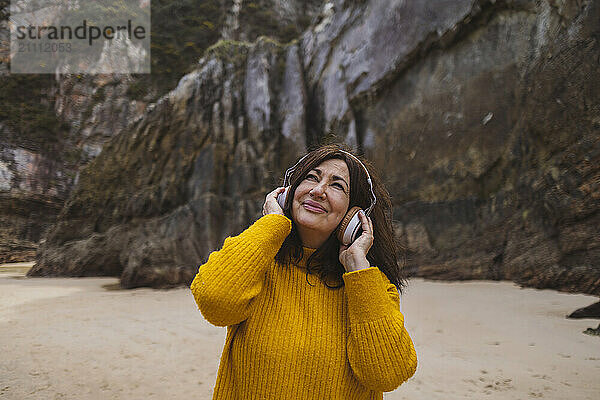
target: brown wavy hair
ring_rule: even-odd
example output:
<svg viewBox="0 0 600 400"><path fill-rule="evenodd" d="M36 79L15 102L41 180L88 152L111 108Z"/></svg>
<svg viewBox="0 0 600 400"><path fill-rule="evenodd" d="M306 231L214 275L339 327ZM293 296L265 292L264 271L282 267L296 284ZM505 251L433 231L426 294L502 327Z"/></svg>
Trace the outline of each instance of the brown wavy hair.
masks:
<svg viewBox="0 0 600 400"><path fill-rule="evenodd" d="M275 258L281 265L288 265L293 262L298 263L303 257L303 246L294 221L291 214L291 203L296 189L305 178L309 171L328 159L339 159L344 161L348 167L350 178L350 197L348 209L357 206L365 210L370 206L372 198L365 170L354 158L342 151L353 152L339 144L330 144L318 148L308 153L307 157L297 166L290 176L288 183L290 187L283 213L292 221L292 229L282 245ZM392 224L392 204L390 196L377 174L369 162L357 156L366 167L371 177L374 192L377 200L370 214L373 224L374 241L367 255L367 259L372 266L377 266L397 288L401 293L406 281L399 263L398 254L401 249L395 239ZM343 286L342 276L345 270L339 259L339 248L340 244L336 236L337 227L329 237L307 260L307 282L309 274L317 274L326 285L331 288L338 288Z"/></svg>

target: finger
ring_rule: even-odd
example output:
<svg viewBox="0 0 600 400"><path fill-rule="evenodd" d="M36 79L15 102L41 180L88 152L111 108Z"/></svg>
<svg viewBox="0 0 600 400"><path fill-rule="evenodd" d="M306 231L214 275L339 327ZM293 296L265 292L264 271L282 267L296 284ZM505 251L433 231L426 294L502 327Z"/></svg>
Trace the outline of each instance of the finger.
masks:
<svg viewBox="0 0 600 400"><path fill-rule="evenodd" d="M281 188L276 188L276 189L270 192L266 195L266 200L269 200L273 198L276 198L279 192L279 189Z"/></svg>
<svg viewBox="0 0 600 400"><path fill-rule="evenodd" d="M369 220L364 211L362 211L359 213L359 217L361 221L361 227L363 230L364 231L368 233L371 233L371 227L369 224Z"/></svg>
<svg viewBox="0 0 600 400"><path fill-rule="evenodd" d="M284 189L285 191L285 187L277 187L272 193L271 191L271 196L273 197L277 197Z"/></svg>

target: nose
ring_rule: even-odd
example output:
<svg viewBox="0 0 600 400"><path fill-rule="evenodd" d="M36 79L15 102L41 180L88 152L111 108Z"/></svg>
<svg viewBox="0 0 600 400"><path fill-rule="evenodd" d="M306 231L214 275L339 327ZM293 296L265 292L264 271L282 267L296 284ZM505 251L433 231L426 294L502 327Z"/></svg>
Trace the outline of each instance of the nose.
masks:
<svg viewBox="0 0 600 400"><path fill-rule="evenodd" d="M309 194L314 197L316 197L323 198L325 195L325 190L324 183L320 182L322 183L317 184L310 190Z"/></svg>

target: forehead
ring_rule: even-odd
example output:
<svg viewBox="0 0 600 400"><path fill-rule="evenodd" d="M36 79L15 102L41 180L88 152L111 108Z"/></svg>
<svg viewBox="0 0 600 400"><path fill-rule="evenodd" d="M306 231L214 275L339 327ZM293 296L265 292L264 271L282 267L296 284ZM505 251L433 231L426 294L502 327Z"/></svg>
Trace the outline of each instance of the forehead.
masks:
<svg viewBox="0 0 600 400"><path fill-rule="evenodd" d="M319 169L323 174L328 175L336 175L341 177L347 180L349 179L349 170L344 160L338 159L329 159L324 161L313 169Z"/></svg>

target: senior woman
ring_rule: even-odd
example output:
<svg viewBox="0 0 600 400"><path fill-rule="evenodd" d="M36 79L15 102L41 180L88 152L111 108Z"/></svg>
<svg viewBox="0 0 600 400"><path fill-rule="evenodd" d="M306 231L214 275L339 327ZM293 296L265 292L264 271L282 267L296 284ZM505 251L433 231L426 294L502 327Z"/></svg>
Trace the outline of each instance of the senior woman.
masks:
<svg viewBox="0 0 600 400"><path fill-rule="evenodd" d="M413 375L417 364L416 353L399 308L399 294L404 282L398 263L390 219L391 201L379 179L356 156L336 145L329 145L310 152L289 171L289 188L281 187L268 194L263 207L263 216L238 236L225 238L223 248L211 254L192 282L191 289L202 315L212 324L227 327L227 335L212 399L371 399L383 399L382 392L393 390ZM360 207L358 237L350 244L339 234L340 225L345 224L356 207ZM278 202L285 190L286 200L281 207Z"/></svg>

